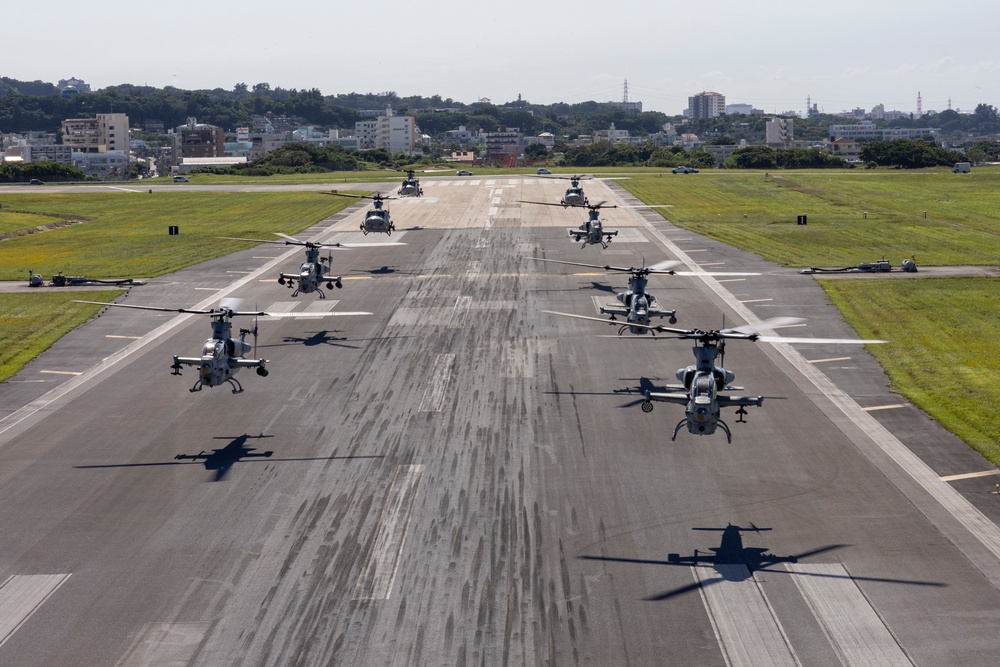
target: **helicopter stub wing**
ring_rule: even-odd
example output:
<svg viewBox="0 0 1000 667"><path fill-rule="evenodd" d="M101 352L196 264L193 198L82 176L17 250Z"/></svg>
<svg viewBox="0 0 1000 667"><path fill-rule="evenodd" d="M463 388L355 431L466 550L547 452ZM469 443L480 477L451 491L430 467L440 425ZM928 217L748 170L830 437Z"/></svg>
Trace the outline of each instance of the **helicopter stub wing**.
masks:
<svg viewBox="0 0 1000 667"><path fill-rule="evenodd" d="M246 368L253 367L262 367L268 363L268 359L250 359L230 357L228 361L230 367Z"/></svg>
<svg viewBox="0 0 1000 667"><path fill-rule="evenodd" d="M721 408L741 406L753 406L762 407L764 396L732 396L717 394L716 399Z"/></svg>
<svg viewBox="0 0 1000 667"><path fill-rule="evenodd" d="M600 307L599 313L616 316L622 316L627 317L629 313L629 309L623 306L611 305ZM598 320L602 322L606 320ZM598 318L592 318L596 320Z"/></svg>
<svg viewBox="0 0 1000 667"><path fill-rule="evenodd" d="M690 401L690 396L685 392L676 391L678 392L646 392L645 395L646 400L674 403L678 404L685 405Z"/></svg>
<svg viewBox="0 0 1000 667"><path fill-rule="evenodd" d="M202 362L202 357L190 357L174 356L173 359L175 365L183 365L200 366Z"/></svg>

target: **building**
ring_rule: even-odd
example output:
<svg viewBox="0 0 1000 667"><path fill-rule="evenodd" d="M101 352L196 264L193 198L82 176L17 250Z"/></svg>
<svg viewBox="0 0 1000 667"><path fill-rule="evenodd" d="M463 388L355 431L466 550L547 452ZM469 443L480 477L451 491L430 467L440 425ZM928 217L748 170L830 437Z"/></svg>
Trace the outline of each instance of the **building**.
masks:
<svg viewBox="0 0 1000 667"><path fill-rule="evenodd" d="M86 152L73 151L72 156L72 165L82 171L89 177L104 180L126 180L129 168L129 151L115 150L114 151Z"/></svg>
<svg viewBox="0 0 1000 667"><path fill-rule="evenodd" d="M787 147L794 141L794 121L790 118L786 118L775 117L767 120L765 127L765 142L768 146L777 147Z"/></svg>
<svg viewBox="0 0 1000 667"><path fill-rule="evenodd" d="M751 115L763 115L764 113L762 109L755 108L750 104L736 103L738 104L727 104L725 107L725 113L728 114Z"/></svg>
<svg viewBox="0 0 1000 667"><path fill-rule="evenodd" d="M126 114L97 114L95 119L69 119L62 121L62 144L71 146L76 152L93 153L112 151L121 151L128 152L129 138L128 118Z"/></svg>
<svg viewBox="0 0 1000 667"><path fill-rule="evenodd" d="M393 154L401 152L411 154L415 152L418 134L414 116L397 116L393 114L391 106L387 106L385 113L370 121L362 121L355 123L355 136L360 147L367 149L384 149Z"/></svg>
<svg viewBox="0 0 1000 667"><path fill-rule="evenodd" d="M75 77L71 77L63 80L59 80L57 85L59 89L73 88L82 93L86 93L91 92L91 86L84 81Z"/></svg>
<svg viewBox="0 0 1000 667"><path fill-rule="evenodd" d="M704 119L717 117L725 114L726 109L725 96L719 93L706 91L688 98L689 103L688 108L688 117L694 120Z"/></svg>
<svg viewBox="0 0 1000 667"><path fill-rule="evenodd" d="M844 138L837 138L835 139L828 139L824 140L824 149L832 155L839 156L851 162L859 161L860 150L860 146L858 142L852 139Z"/></svg>
<svg viewBox="0 0 1000 667"><path fill-rule="evenodd" d="M887 141L895 139L919 139L928 135L935 136L940 132L940 128L877 128L874 122L869 119L858 123L830 125L828 129L828 137L833 138L846 138L862 142L869 141Z"/></svg>
<svg viewBox="0 0 1000 667"><path fill-rule="evenodd" d="M223 157L225 149L225 139L223 130L218 127L206 124L198 124L196 118L189 117L187 124L177 127L175 131L171 136L173 141L173 155L177 158L196 158Z"/></svg>
<svg viewBox="0 0 1000 667"><path fill-rule="evenodd" d="M485 159L490 160L502 159L504 156L512 154L516 155L520 154L523 150L524 145L522 140L523 136L520 132L518 128L509 128L505 126L500 126L497 131L484 133L483 136L485 149L484 154Z"/></svg>

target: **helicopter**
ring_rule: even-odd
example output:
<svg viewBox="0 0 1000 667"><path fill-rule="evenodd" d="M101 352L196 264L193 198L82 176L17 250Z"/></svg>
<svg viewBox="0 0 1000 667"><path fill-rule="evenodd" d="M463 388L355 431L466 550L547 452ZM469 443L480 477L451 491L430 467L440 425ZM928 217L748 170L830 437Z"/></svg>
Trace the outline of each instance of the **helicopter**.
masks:
<svg viewBox="0 0 1000 667"><path fill-rule="evenodd" d="M332 255L321 259L319 255L321 248L335 248L346 249L366 247L406 245L398 242L387 243L344 244L338 243L321 243L300 240L279 232L274 233L286 240L280 241L231 237L220 237L229 240L250 241L262 243L278 243L286 245L301 245L306 247L306 261L301 263L299 274L279 273L278 283L295 290L291 296L295 297L302 293L318 292L320 300L326 298L325 292L319 287L325 282L327 289L342 288L342 276L329 276Z"/></svg>
<svg viewBox="0 0 1000 667"><path fill-rule="evenodd" d="M600 306L600 313L610 315L609 321L595 318L580 317L597 321L603 321L619 326L618 335L622 335L627 330L633 334L642 335L652 331L648 328L651 317L669 317L669 324L676 324L676 310L663 310L658 307L659 303L655 297L645 291L649 275L760 275L756 273L706 272L674 271L673 267L680 265L680 260L666 260L647 267L618 267L607 265L602 266L583 263L538 258L539 261L602 269L609 271L630 273L629 290L615 295L623 306ZM626 317L626 324L618 325L617 316ZM633 323L644 325L644 327L632 327Z"/></svg>
<svg viewBox="0 0 1000 667"><path fill-rule="evenodd" d="M600 208L617 208L617 205L608 205L603 201L593 205L589 204L584 205L589 209L588 219L575 230L568 229L569 236L578 242L583 241L581 249L590 244L599 244L606 249L613 236L618 236L618 230L605 231L599 212ZM564 205L545 202L521 201L517 203L523 203L552 206L562 206Z"/></svg>
<svg viewBox="0 0 1000 667"><path fill-rule="evenodd" d="M418 197L423 195L423 191L419 183L419 179L415 177L415 171L411 169L406 171L407 177L403 181L401 186L396 193L400 196L416 196Z"/></svg>
<svg viewBox="0 0 1000 667"><path fill-rule="evenodd" d="M261 316L280 317L317 317L343 315L371 315L366 312L293 312L271 313L260 311L239 311L234 308L236 300L226 300L217 308L205 310L199 309L173 308L76 300L74 302L106 306L177 313L209 315L211 319L212 335L204 342L200 356L186 357L173 355L172 375L180 375L183 365L198 366L199 378L189 391L198 393L204 386L213 387L228 383L232 386L234 395L244 391L241 383L233 376L242 368L256 367L258 376L266 377L269 373L266 359L248 359L243 356L256 348L257 329L256 318ZM239 329L239 339L232 338L232 317L251 316L255 318L253 329ZM254 346L246 342L246 335L254 336Z"/></svg>
<svg viewBox="0 0 1000 667"><path fill-rule="evenodd" d="M685 405L685 416L674 428L671 440L675 441L680 428L686 425L689 432L695 435L712 435L717 427L723 430L730 445L733 438L729 427L720 417L721 408L736 407L737 423L746 423L747 406L763 406L764 396L732 396L719 393L726 391L738 391L744 388L730 385L735 378L735 374L721 366L724 361L726 339L742 339L757 342L828 344L879 344L887 341L877 340L766 336L759 335L760 331L795 325L805 321L801 318L789 317L776 317L753 324L728 329L705 331L694 329L686 330L667 327L636 324L630 326L673 335L661 338L694 340L696 344L693 348L696 364L676 370L676 378L683 384L666 386L667 392L655 392L647 388L643 389L642 411L649 414L653 409L653 401L669 402ZM598 319L565 313L542 311L547 313L584 319ZM713 365L717 357L720 357L720 366Z"/></svg>
<svg viewBox="0 0 1000 667"><path fill-rule="evenodd" d="M390 196L384 196L377 192L373 195L359 195L344 193L332 192L333 195L363 199L369 199L373 200L373 208L366 212L364 219L360 226L361 231L366 235L369 233L384 233L390 236L395 227L391 220L390 213L388 209L383 208L383 202L395 198Z"/></svg>
<svg viewBox="0 0 1000 667"><path fill-rule="evenodd" d="M587 206L589 202L582 188L579 184L580 180L588 177L575 175L570 177L554 176L556 177L543 176L543 178L548 178L567 179L571 181L570 188L567 189L559 205L564 207L575 206Z"/></svg>

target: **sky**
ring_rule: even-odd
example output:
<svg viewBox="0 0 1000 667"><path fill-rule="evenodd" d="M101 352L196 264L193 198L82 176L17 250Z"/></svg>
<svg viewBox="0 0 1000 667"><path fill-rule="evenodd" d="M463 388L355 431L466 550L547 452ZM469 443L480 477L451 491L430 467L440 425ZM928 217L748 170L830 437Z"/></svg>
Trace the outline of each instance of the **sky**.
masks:
<svg viewBox="0 0 1000 667"><path fill-rule="evenodd" d="M24 2L5 9L0 75L19 80L51 82L76 76L97 89L123 83L187 89L231 89L238 83L268 83L273 88L319 89L324 95L393 91L401 96L434 94L468 104L485 97L498 104L522 98L536 104L622 101L627 79L629 101L642 101L644 110L679 115L687 106L688 97L704 90L722 93L728 103L750 104L768 113L805 112L808 98L826 114L884 104L886 109L915 113L919 93L923 112L951 109L971 112L980 102L1000 107L1000 1L966 0L954 6L938 0L883 1L841 0L832 4L785 0L682 2L671 0L461 2L457 0L369 0L353 3L331 0L151 3L115 0L92 4L54 0L41 12Z"/></svg>

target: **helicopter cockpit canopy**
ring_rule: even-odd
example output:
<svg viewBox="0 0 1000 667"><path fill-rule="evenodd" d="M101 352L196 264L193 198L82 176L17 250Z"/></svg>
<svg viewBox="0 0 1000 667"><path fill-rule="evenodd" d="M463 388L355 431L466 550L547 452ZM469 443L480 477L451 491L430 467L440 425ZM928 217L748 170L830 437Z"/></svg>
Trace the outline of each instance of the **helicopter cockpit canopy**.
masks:
<svg viewBox="0 0 1000 667"><path fill-rule="evenodd" d="M305 278L309 277L315 274L316 270L316 265L311 262L303 262L300 267L300 277Z"/></svg>
<svg viewBox="0 0 1000 667"><path fill-rule="evenodd" d="M213 340L208 340L204 345L202 353L202 357L212 357L218 359L222 357L225 348L223 341Z"/></svg>

